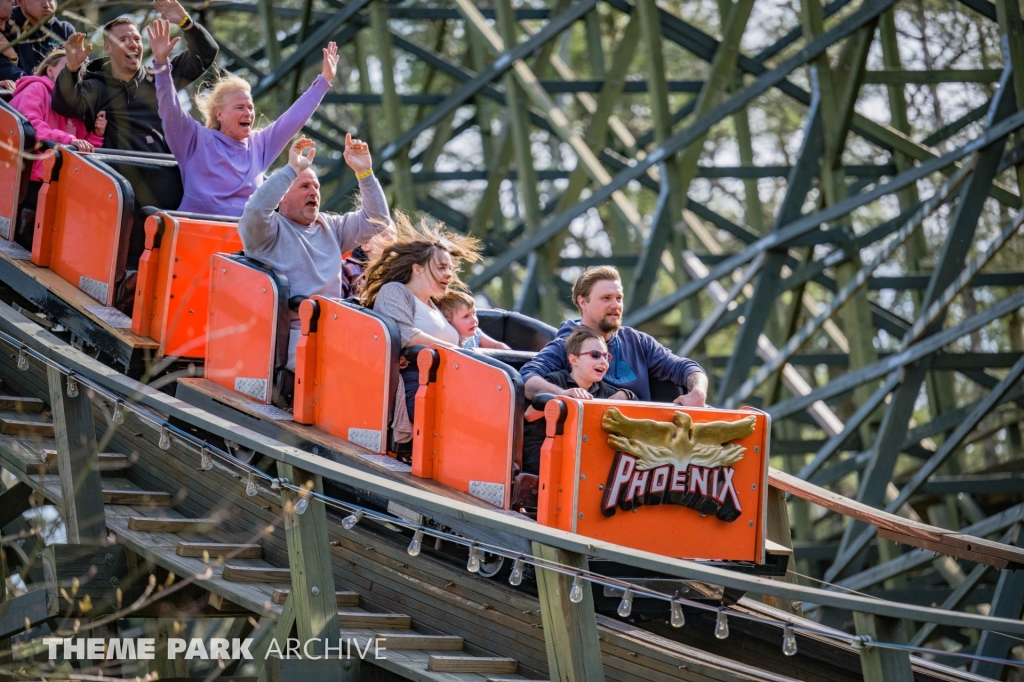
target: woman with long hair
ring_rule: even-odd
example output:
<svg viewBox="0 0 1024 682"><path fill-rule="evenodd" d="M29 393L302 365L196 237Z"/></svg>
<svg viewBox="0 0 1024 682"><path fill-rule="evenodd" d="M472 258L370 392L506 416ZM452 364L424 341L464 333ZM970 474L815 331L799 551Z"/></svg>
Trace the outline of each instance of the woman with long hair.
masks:
<svg viewBox="0 0 1024 682"><path fill-rule="evenodd" d="M394 320L398 327L402 347L419 344L458 348L459 334L444 317L433 300L443 297L451 287L464 288L456 273L462 263L474 263L480 259L478 239L454 234L441 223L430 225L422 219L417 227L401 212L394 213L397 236L365 270L361 303ZM414 364L401 370L400 399L411 422L415 395L418 385L418 371ZM396 441L403 442L404 433L401 410L396 408L395 427ZM411 439L411 428L406 436Z"/></svg>
<svg viewBox="0 0 1024 682"><path fill-rule="evenodd" d="M195 102L204 119L204 126L183 110L173 83L169 55L180 38L169 39L169 22L158 18L148 30L153 55L159 114L162 120L167 144L179 163L185 195L178 210L219 215L240 216L247 200L264 179L264 173L311 117L327 92L336 74L338 61L336 44L332 42L323 51L323 69L309 89L278 119L263 129L255 129L256 117L249 83L235 75L223 74L213 85L196 96Z"/></svg>

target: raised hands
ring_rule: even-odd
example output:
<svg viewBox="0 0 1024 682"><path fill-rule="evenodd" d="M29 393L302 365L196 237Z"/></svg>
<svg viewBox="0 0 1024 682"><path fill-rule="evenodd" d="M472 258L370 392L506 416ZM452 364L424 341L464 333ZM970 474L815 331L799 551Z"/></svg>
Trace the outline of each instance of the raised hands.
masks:
<svg viewBox="0 0 1024 682"><path fill-rule="evenodd" d="M327 47L323 49L323 62L322 77L330 83L335 78L339 59L337 51L337 46L335 42L330 42Z"/></svg>
<svg viewBox="0 0 1024 682"><path fill-rule="evenodd" d="M80 69L87 59L92 49L92 44L85 44L86 36L84 33L73 33L67 40L64 47L66 54L66 68L72 72L76 72Z"/></svg>
<svg viewBox="0 0 1024 682"><path fill-rule="evenodd" d="M349 167L358 175L366 172L372 170L372 159L370 154L368 145L360 140L352 138L351 134L346 133L345 146L343 157Z"/></svg>
<svg viewBox="0 0 1024 682"><path fill-rule="evenodd" d="M180 36L170 40L170 25L168 21L164 19L156 19L146 30L150 40L152 53L154 60L161 63L166 62L175 45L180 41Z"/></svg>
<svg viewBox="0 0 1024 682"><path fill-rule="evenodd" d="M160 13L163 19L176 25L179 25L186 15L186 11L177 0L153 0L153 8Z"/></svg>
<svg viewBox="0 0 1024 682"><path fill-rule="evenodd" d="M315 154L315 142L302 136L289 148L289 156L288 163L298 174L311 167Z"/></svg>

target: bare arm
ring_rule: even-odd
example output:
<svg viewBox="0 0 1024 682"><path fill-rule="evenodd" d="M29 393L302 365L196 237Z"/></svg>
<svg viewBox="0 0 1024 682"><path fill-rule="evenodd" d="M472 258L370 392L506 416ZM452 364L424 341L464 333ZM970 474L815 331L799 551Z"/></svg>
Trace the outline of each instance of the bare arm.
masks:
<svg viewBox="0 0 1024 682"><path fill-rule="evenodd" d="M531 399L541 393L549 393L553 395L561 395L567 391L539 376L530 376L524 384L525 394L527 399Z"/></svg>
<svg viewBox="0 0 1024 682"><path fill-rule="evenodd" d="M448 348L457 348L459 347L420 331L415 334L410 340L408 345L436 345Z"/></svg>
<svg viewBox="0 0 1024 682"><path fill-rule="evenodd" d="M480 337L480 347L490 349L501 349L510 350L510 346L502 342L499 342L493 339L481 331Z"/></svg>
<svg viewBox="0 0 1024 682"><path fill-rule="evenodd" d="M705 373L701 371L694 371L689 374L686 380L686 387L688 393L675 399L675 403L685 406L700 407L705 407L706 403L708 386L708 379Z"/></svg>

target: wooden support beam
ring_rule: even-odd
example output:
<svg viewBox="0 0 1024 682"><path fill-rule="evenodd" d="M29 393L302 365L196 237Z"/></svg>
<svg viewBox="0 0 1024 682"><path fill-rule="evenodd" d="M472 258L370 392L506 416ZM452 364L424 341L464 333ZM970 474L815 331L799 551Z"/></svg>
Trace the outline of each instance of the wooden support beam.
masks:
<svg viewBox="0 0 1024 682"><path fill-rule="evenodd" d="M375 638L381 640L381 646L389 650L420 650L443 651L459 651L463 649L464 643L463 637L439 635L423 635L416 633L407 634L403 633L389 633L383 632L375 634Z"/></svg>
<svg viewBox="0 0 1024 682"><path fill-rule="evenodd" d="M57 425L55 441L58 457L67 541L71 543L106 544L106 525L100 474L91 466L97 457L98 449L96 442L91 401L87 391L79 391L75 398L67 397L67 376L49 364L47 370L48 385L53 415L53 425Z"/></svg>
<svg viewBox="0 0 1024 682"><path fill-rule="evenodd" d="M291 582L293 578L291 570L287 568L229 566L224 567L222 574L223 579L230 582L249 583L262 583Z"/></svg>
<svg viewBox="0 0 1024 682"><path fill-rule="evenodd" d="M139 531L173 533L205 533L215 530L219 525L218 519L201 519L130 517L128 528L133 531Z"/></svg>
<svg viewBox="0 0 1024 682"><path fill-rule="evenodd" d="M437 672L468 673L515 673L519 664L515 659L496 657L450 656L437 656L431 655L428 661L427 670Z"/></svg>
<svg viewBox="0 0 1024 682"><path fill-rule="evenodd" d="M349 591L336 590L335 594L336 598L336 605L340 607L358 607L360 602L360 597L358 593ZM272 594L271 599L272 603L282 605L284 604L290 593L290 589L286 588L275 588Z"/></svg>
<svg viewBox="0 0 1024 682"><path fill-rule="evenodd" d="M22 513L34 507L32 499L33 489L23 482L18 482L0 494L0 529L20 517Z"/></svg>
<svg viewBox="0 0 1024 682"><path fill-rule="evenodd" d="M184 557L203 557L205 551L211 559L215 559L228 557L238 559L260 559L262 555L262 546L258 544L240 544L226 543L192 542L180 541L176 547L176 555ZM274 603L283 603L283 601Z"/></svg>
<svg viewBox="0 0 1024 682"><path fill-rule="evenodd" d="M46 589L36 589L0 604L0 638L6 638L26 630L26 623L30 626L34 626L48 619L52 615L49 611L47 602Z"/></svg>
<svg viewBox="0 0 1024 682"><path fill-rule="evenodd" d="M592 591L588 588L584 589L582 602L572 603L569 599L572 577L546 570L537 570L537 581L548 662L551 678L566 682L603 682L604 674L600 645L598 637ZM585 556L533 542L533 553L540 558L584 571L588 569L588 562Z"/></svg>
<svg viewBox="0 0 1024 682"><path fill-rule="evenodd" d="M780 489L769 486L767 505L767 540L776 543L789 551L786 577L777 578L797 585L798 581L795 574L795 559L792 552L793 548L791 528L785 494ZM782 599L769 595L763 595L762 600L766 603L777 608L802 616L802 608L794 608L793 600Z"/></svg>
<svg viewBox="0 0 1024 682"><path fill-rule="evenodd" d="M104 504L123 505L141 507L172 507L173 500L169 493L161 491L108 490L102 490Z"/></svg>
<svg viewBox="0 0 1024 682"><path fill-rule="evenodd" d="M341 636L336 602L332 554L327 531L326 510L324 504L315 498L309 500L308 507L303 514L296 513L294 506L299 497L295 491L286 487L281 490L284 513L284 524L288 553L291 593L287 601L292 605L295 615L297 634L300 641L317 640L316 655L323 655L323 641L337 641ZM277 474L297 486L322 494L323 488L321 477L279 461ZM329 666L335 679L356 682L360 679L360 667L358 661L340 660Z"/></svg>
<svg viewBox="0 0 1024 682"><path fill-rule="evenodd" d="M93 467L100 472L118 472L122 471L130 465L128 456L120 453L100 453L97 460L93 463ZM45 467L45 473L50 474L59 474L59 462L56 450L44 449L43 451Z"/></svg>
<svg viewBox="0 0 1024 682"><path fill-rule="evenodd" d="M129 568L126 550L122 545L99 546L94 544L54 544L45 548L41 554L50 614L70 616L106 614L112 613L123 605L132 603L142 592L142 585L128 584Z"/></svg>
<svg viewBox="0 0 1024 682"><path fill-rule="evenodd" d="M860 655L864 682L913 682L914 676L911 667L909 653L905 651L866 646L860 649ZM854 612L854 619L857 635L869 636L872 640L899 643L906 643L902 620Z"/></svg>

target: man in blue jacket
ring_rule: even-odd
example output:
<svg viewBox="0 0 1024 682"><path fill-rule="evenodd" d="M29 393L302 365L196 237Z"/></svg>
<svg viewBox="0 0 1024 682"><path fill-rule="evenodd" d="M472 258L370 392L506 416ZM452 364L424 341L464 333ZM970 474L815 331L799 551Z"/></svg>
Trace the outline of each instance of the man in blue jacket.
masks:
<svg viewBox="0 0 1024 682"><path fill-rule="evenodd" d="M17 44L13 49L16 54L14 63L23 75L31 75L35 69L50 52L64 45L65 41L75 32L74 26L69 22L57 19L54 15L56 8L56 0L20 0L10 17L19 37Z"/></svg>
<svg viewBox="0 0 1024 682"><path fill-rule="evenodd" d="M544 377L557 370L568 370L568 360L564 350L565 341L577 325L581 324L601 333L606 340L611 357L609 370L604 379L609 385L632 391L642 401L651 401L650 379L667 380L686 390L684 394L675 399L675 403L686 406L701 407L705 405L708 383L704 370L694 360L678 357L649 335L621 324L623 305L623 289L618 271L613 266L601 266L584 271L573 286L573 298L581 314L581 319L563 323L555 339L547 344L521 371L527 397L531 398L540 393L562 394L567 392Z"/></svg>

